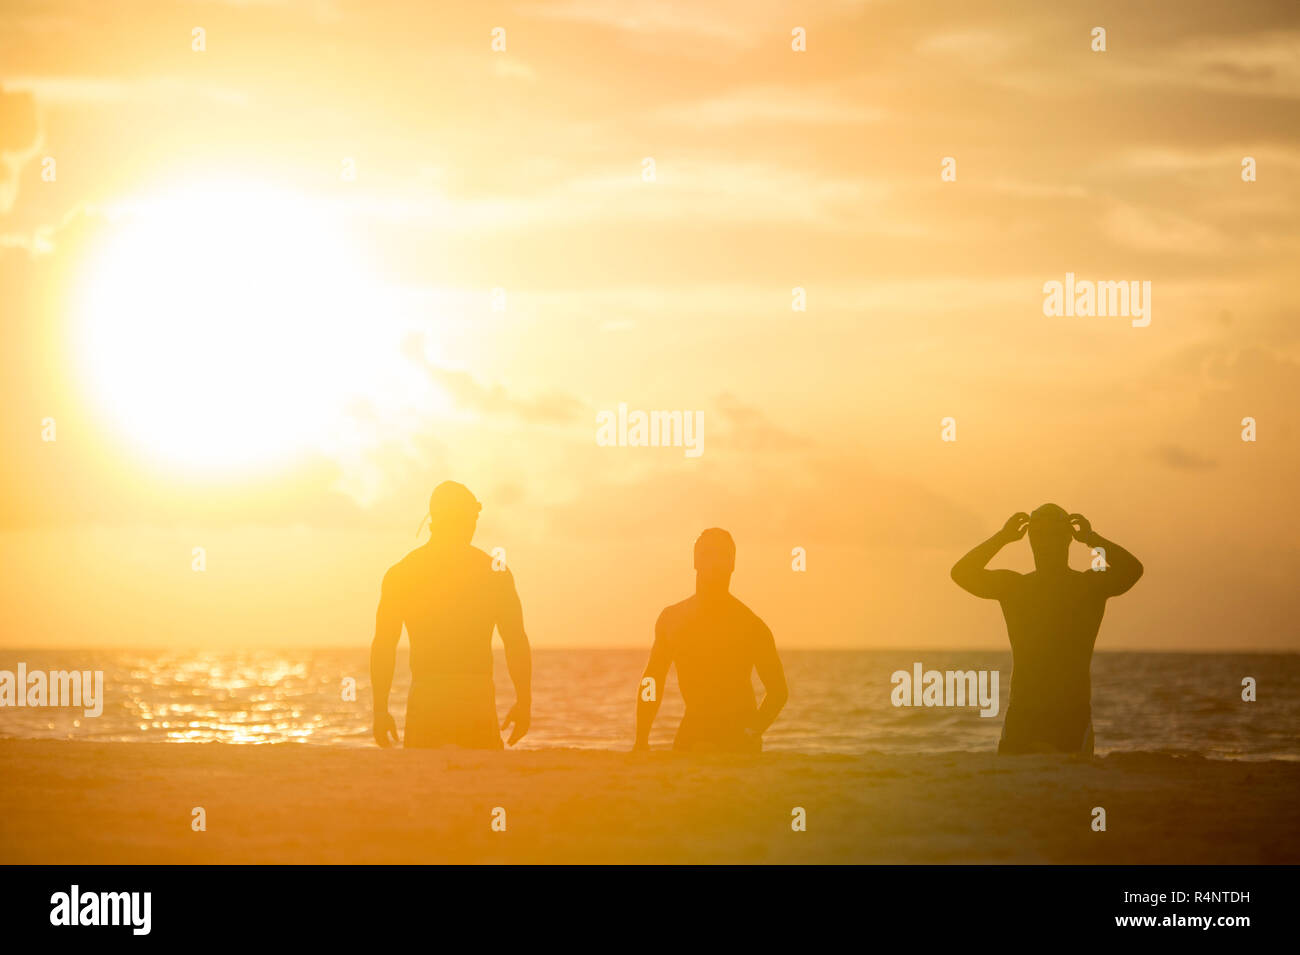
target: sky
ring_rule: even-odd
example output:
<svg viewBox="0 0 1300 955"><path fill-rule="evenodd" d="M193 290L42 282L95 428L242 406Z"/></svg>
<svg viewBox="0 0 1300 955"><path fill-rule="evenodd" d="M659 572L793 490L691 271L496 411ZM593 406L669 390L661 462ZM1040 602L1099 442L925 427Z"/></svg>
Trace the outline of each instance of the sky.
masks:
<svg viewBox="0 0 1300 955"><path fill-rule="evenodd" d="M658 610L692 592L691 544L704 527L727 527L739 547L733 591L771 626L779 647L1004 648L1001 613L952 584L948 568L1013 514L1053 500L1141 558L1146 577L1107 610L1098 650L1300 650L1296 506L1300 169L1300 7L1290 2L1001 2L568 0L450 5L382 0L7 0L0 24L0 646L367 646L383 571L413 547L431 488L447 478L465 482L484 504L476 544L505 550L534 646L649 646ZM619 407L701 415L702 450L600 444L596 415ZM1045 282L1078 280L1150 282L1149 317L1044 315ZM1031 569L1024 540L992 565Z"/></svg>

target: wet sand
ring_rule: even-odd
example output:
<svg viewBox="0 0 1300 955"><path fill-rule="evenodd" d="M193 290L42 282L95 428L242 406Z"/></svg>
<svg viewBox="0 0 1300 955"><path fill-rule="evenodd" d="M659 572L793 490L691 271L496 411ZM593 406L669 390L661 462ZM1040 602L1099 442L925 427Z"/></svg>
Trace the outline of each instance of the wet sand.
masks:
<svg viewBox="0 0 1300 955"><path fill-rule="evenodd" d="M0 740L0 863L356 863L511 862L703 863L1300 863L1300 762L1232 762L1149 754L1118 754L1090 761L961 753L926 756L848 756L769 754L759 757L705 757L568 750L483 753L295 745L104 743ZM1092 809L1105 807L1107 832L1092 831ZM206 832L191 830L194 806L206 809ZM793 808L806 810L807 831L792 831ZM497 807L505 810L505 832L491 828Z"/></svg>

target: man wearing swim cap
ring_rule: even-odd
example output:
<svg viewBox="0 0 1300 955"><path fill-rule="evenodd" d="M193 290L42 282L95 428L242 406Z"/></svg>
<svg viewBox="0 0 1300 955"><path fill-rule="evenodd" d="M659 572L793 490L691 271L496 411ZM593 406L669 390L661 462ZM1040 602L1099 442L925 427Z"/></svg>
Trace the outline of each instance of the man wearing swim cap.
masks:
<svg viewBox="0 0 1300 955"><path fill-rule="evenodd" d="M471 545L481 505L464 485L449 481L439 484L431 496L428 517L431 539L391 568L383 579L371 655L375 741L384 747L401 741L387 703L403 624L410 643L411 684L407 706L405 741L407 747L455 746L491 749L502 749L500 731L513 724L509 744L513 745L529 731L531 703L531 656L513 576L506 567L494 571L492 557ZM492 636L494 628L500 633L517 701L498 727L493 676Z"/></svg>
<svg viewBox="0 0 1300 955"><path fill-rule="evenodd" d="M1002 529L964 556L951 570L952 580L974 596L1000 601L1014 658L1011 692L998 753L1075 752L1091 755L1093 748L1090 701L1090 662L1107 599L1127 592L1143 574L1142 564L1127 550L1095 533L1087 519L1049 502L1029 514L1019 512L1008 519ZM1028 574L985 568L1002 547L1024 537L1028 533L1036 569ZM1072 538L1094 550L1094 569L1078 572L1068 566L1068 552Z"/></svg>
<svg viewBox="0 0 1300 955"><path fill-rule="evenodd" d="M728 532L717 527L703 531L695 545L696 593L691 597L664 610L656 623L654 642L638 694L635 750L649 749L649 733L662 698L663 686L671 666L676 665L679 688L687 707L674 740L674 750L753 753L761 752L761 735L776 718L788 698L787 683L770 629L748 607L728 592L735 561L735 544ZM766 690L761 705L756 706L751 674L756 671Z"/></svg>

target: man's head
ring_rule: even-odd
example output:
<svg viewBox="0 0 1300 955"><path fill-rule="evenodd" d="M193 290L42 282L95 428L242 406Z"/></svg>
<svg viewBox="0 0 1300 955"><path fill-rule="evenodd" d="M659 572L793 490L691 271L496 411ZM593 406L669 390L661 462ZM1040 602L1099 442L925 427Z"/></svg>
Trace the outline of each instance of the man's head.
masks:
<svg viewBox="0 0 1300 955"><path fill-rule="evenodd" d="M429 522L432 540L448 543L467 544L472 540L481 508L481 504L464 485L453 481L445 481L437 486L431 496L429 506Z"/></svg>
<svg viewBox="0 0 1300 955"><path fill-rule="evenodd" d="M1028 535L1037 569L1054 569L1068 565L1068 553L1074 530L1067 511L1054 503L1045 503L1031 513L1028 525Z"/></svg>
<svg viewBox="0 0 1300 955"><path fill-rule="evenodd" d="M735 563L735 543L728 531L716 527L707 529L700 534L694 546L694 566L697 573L697 582L714 587L727 588Z"/></svg>

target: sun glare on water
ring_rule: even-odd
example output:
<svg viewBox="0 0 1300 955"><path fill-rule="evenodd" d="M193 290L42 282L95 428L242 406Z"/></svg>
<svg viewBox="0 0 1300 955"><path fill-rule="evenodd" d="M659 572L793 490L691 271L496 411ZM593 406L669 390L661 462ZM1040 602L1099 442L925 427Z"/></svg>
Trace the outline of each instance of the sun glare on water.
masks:
<svg viewBox="0 0 1300 955"><path fill-rule="evenodd" d="M338 218L315 201L278 190L240 184L197 187L126 205L114 215L80 283L78 346L82 377L96 406L125 437L157 461L188 470L225 473L268 468L334 442L351 404L380 392L396 358L384 288Z"/></svg>

